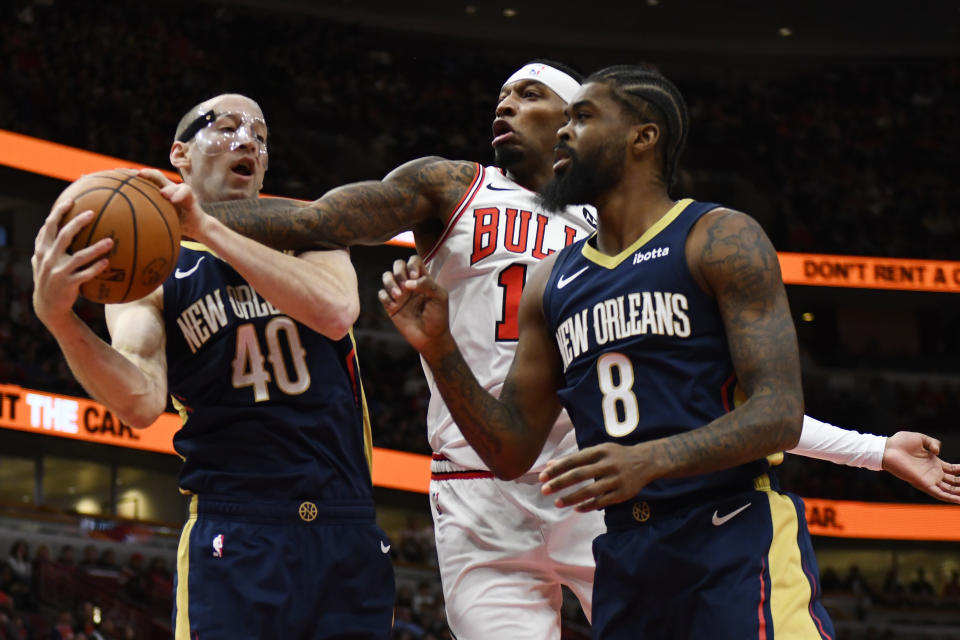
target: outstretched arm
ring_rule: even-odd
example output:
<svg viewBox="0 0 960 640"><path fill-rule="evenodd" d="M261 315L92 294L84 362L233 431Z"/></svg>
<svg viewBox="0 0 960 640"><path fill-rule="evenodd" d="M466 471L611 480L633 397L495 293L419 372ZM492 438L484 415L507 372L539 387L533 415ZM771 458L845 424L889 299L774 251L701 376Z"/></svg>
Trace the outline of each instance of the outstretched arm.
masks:
<svg viewBox="0 0 960 640"><path fill-rule="evenodd" d="M787 452L796 455L823 460L843 465L866 468L876 471L881 469L887 438L881 436L844 429L815 419L805 414L803 421L802 433L797 445Z"/></svg>
<svg viewBox="0 0 960 640"><path fill-rule="evenodd" d="M511 480L525 473L536 460L561 409L556 393L561 383L561 367L559 356L546 329L540 307L544 283L552 260L548 259L534 270L521 299L519 313L519 340L514 360L498 399L489 394L477 381L461 354L449 330L446 292L427 275L418 256L413 256L408 262L396 261L392 272L384 273L380 300L400 332L423 356L429 365L440 392L456 423L469 443L498 477Z"/></svg>
<svg viewBox="0 0 960 640"><path fill-rule="evenodd" d="M549 494L589 479L596 481L557 500L558 506L576 505L581 512L628 500L653 479L694 475L736 466L794 446L799 438L803 411L798 346L775 251L757 222L742 213L720 209L704 215L694 226L687 241L686 254L693 275L703 289L715 297L722 318L737 379L747 398L743 404L698 429L628 447L609 443L591 447L549 464L541 475L544 493Z"/></svg>
<svg viewBox="0 0 960 640"><path fill-rule="evenodd" d="M229 264L248 282L278 309L319 333L335 340L343 339L357 319L359 306L357 278L347 250L312 251L296 256L273 249L233 231L203 211L190 185L169 183L161 188L161 194L178 207L183 234L203 243ZM145 169L142 174L157 183L163 183L162 174Z"/></svg>
<svg viewBox="0 0 960 640"><path fill-rule="evenodd" d="M940 441L921 433L900 431L887 439L883 459L883 469L931 496L942 501L960 504L960 464L946 463L938 457L941 445Z"/></svg>
<svg viewBox="0 0 960 640"><path fill-rule="evenodd" d="M923 492L942 501L960 504L960 464L947 463L938 457L941 445L940 441L921 433L900 431L890 437L881 436L844 429L804 415L803 430L799 443L789 453L828 461L849 466L865 468L876 471L885 470Z"/></svg>
<svg viewBox="0 0 960 640"><path fill-rule="evenodd" d="M299 250L381 244L402 231L414 230L423 225L441 225L451 213L476 176L477 168L474 163L429 157L411 161L395 169L381 181L367 181L345 185L331 190L318 200L308 203L278 198L265 198L205 204L203 209L229 227L248 237L274 248Z"/></svg>

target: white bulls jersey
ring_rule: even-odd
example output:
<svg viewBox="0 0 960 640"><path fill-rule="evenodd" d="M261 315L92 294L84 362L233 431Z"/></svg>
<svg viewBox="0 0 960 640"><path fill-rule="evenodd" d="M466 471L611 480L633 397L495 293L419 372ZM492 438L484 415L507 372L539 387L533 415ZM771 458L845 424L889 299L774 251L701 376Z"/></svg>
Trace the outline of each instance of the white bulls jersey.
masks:
<svg viewBox="0 0 960 640"><path fill-rule="evenodd" d="M572 206L562 213L546 213L540 206L535 193L522 187L496 168L478 166L478 174L458 207L452 214L440 239L425 258L427 271L449 294L451 331L467 363L483 387L498 397L514 356L518 334L518 306L524 284L532 267L540 260L592 232L595 227L595 211L592 207ZM431 393L427 419L429 441L435 453L443 455L452 462L468 469L486 469L486 465L465 440L443 401L428 367L423 365ZM531 472L540 470L548 460L577 450L572 424L564 411L555 426Z"/></svg>

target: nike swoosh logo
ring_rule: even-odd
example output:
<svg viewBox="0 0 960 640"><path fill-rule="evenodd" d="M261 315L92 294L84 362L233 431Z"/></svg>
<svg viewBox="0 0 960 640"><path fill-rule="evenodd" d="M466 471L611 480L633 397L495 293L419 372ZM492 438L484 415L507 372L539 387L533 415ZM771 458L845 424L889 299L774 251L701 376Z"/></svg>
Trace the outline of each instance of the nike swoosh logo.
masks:
<svg viewBox="0 0 960 640"><path fill-rule="evenodd" d="M587 223L591 225L594 229L597 226L595 214L591 210L586 207L582 207L582 215Z"/></svg>
<svg viewBox="0 0 960 640"><path fill-rule="evenodd" d="M386 544L382 541L381 540L380 544L381 552L385 554L389 553L390 550L392 545Z"/></svg>
<svg viewBox="0 0 960 640"><path fill-rule="evenodd" d="M721 526L748 508L753 503L748 503L743 506L721 517L718 517L718 513L715 509L712 519L712 524L717 527Z"/></svg>
<svg viewBox="0 0 960 640"><path fill-rule="evenodd" d="M583 267L582 269L576 272L568 277L561 275L557 283L557 289L561 289L563 288L572 281L588 269L590 267Z"/></svg>
<svg viewBox="0 0 960 640"><path fill-rule="evenodd" d="M497 191L507 191L520 190L517 188L506 188L496 187L490 184L489 183L486 187L487 189Z"/></svg>
<svg viewBox="0 0 960 640"><path fill-rule="evenodd" d="M190 269L186 271L181 271L178 267L175 271L174 275L176 279L181 279L189 276L196 271L202 261L206 256L201 256L195 265Z"/></svg>

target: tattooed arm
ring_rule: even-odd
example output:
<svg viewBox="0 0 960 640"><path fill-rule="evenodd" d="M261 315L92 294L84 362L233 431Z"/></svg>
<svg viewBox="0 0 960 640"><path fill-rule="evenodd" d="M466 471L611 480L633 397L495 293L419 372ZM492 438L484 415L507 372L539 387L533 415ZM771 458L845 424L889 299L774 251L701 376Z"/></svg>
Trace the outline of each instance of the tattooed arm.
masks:
<svg viewBox="0 0 960 640"><path fill-rule="evenodd" d="M726 209L719 209L705 215L693 228L687 242L687 258L694 276L704 289L715 297L721 314L738 383L748 399L733 411L671 444L668 450L673 457L674 475L684 475L688 472L700 473L728 467L794 447L799 439L803 416L803 399L797 338L775 250L758 223L747 215Z"/></svg>
<svg viewBox="0 0 960 640"><path fill-rule="evenodd" d="M578 511L592 510L629 499L644 486L657 478L696 475L736 466L793 447L799 439L803 413L798 345L775 250L762 230L751 217L724 208L703 215L687 238L686 255L692 273L701 287L715 298L723 321L738 382L748 399L734 410L697 429L632 446L607 443L586 449L549 464L541 475L544 493L552 493L589 479L596 481L557 500L558 506L576 505Z"/></svg>
<svg viewBox="0 0 960 640"><path fill-rule="evenodd" d="M204 210L231 228L257 241L277 249L341 248L356 245L380 244L402 231L440 229L477 174L477 165L471 162L446 160L438 157L428 157L411 161L395 169L381 181L368 181L349 184L331 190L318 200L308 203L279 198L265 198L205 204Z"/></svg>
<svg viewBox="0 0 960 640"><path fill-rule="evenodd" d="M384 273L380 300L400 332L423 356L430 367L439 390L456 423L468 442L497 476L509 480L524 474L535 462L560 412L560 405L556 393L562 382L562 367L557 349L546 327L541 306L544 285L555 257L548 258L534 268L521 298L519 312L519 338L515 357L498 399L489 394L478 382L462 356L449 330L446 292L425 274L420 256L413 256L406 262L399 260L394 263L393 271Z"/></svg>

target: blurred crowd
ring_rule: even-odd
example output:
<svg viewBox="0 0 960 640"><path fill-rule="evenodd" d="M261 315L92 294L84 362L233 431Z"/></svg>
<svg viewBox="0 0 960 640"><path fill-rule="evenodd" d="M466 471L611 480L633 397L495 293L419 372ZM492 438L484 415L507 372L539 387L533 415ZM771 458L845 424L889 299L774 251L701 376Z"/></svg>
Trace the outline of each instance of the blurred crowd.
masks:
<svg viewBox="0 0 960 640"><path fill-rule="evenodd" d="M451 640L452 637L446 623L442 593L435 581L422 580L413 585L406 583L398 583L393 634L393 640Z"/></svg>
<svg viewBox="0 0 960 640"><path fill-rule="evenodd" d="M530 53L505 43L476 41L468 47L455 38L387 31L290 12L273 12L228 4L196 6L181 0L165 3L162 12L145 3L70 3L53 0L19 0L0 10L0 127L164 168L174 125L189 106L221 91L244 91L260 101L271 124L271 164L266 191L310 199L346 181L379 177L401 162L426 154L490 161L490 123L499 84ZM950 59L821 61L772 71L745 57L740 65L663 68L682 88L690 105L692 124L681 190L703 199L715 199L753 214L764 224L780 250L951 259L957 230L950 204L960 201L960 184L951 178L960 168L960 129L957 125L960 61ZM578 65L631 61L608 53L578 51L560 42L548 55Z"/></svg>
<svg viewBox="0 0 960 640"><path fill-rule="evenodd" d="M707 82L697 79L683 86L691 108L691 135L686 167L705 178L706 186L760 219L779 250L806 252L924 258L956 259L955 239L960 228L951 209L960 199L960 185L951 177L960 166L960 128L955 124L960 106L951 96L960 88L960 60L826 62L812 70L753 79L716 78ZM694 177L693 194L708 200L712 194L698 194Z"/></svg>
<svg viewBox="0 0 960 640"><path fill-rule="evenodd" d="M846 575L841 576L834 568L825 568L821 575L821 586L824 594L846 593L868 598L871 603L893 608L912 606L937 607L956 609L960 604L960 572L954 569L943 579L938 581L927 573L923 567L916 567L906 576L902 575L899 567L895 564L889 567L883 576L882 581L876 581L864 575L858 565L850 565L847 569Z"/></svg>
<svg viewBox="0 0 960 640"><path fill-rule="evenodd" d="M16 384L72 395L87 395L71 374L57 344L33 312L31 299L33 288L29 255L9 247L0 247L0 382ZM76 307L78 315L83 318L102 336L107 335L101 306L81 300Z"/></svg>
<svg viewBox="0 0 960 640"><path fill-rule="evenodd" d="M871 572L864 571L856 564L849 565L843 573L829 566L821 570L821 584L824 603L830 611L837 631L836 640L910 640L916 639L957 640L960 636L960 617L956 614L960 603L960 573L954 568L942 576L935 576L919 565L903 572L896 559L885 567L874 567Z"/></svg>
<svg viewBox="0 0 960 640"><path fill-rule="evenodd" d="M0 640L133 640L150 637L150 619L169 617L174 578L162 556L153 557L147 564L142 553L133 551L121 566L113 549L99 549L93 545L84 546L78 559L75 547L63 545L55 558L47 544L36 545L33 553L28 540L18 539L12 543L8 555L0 566Z"/></svg>

